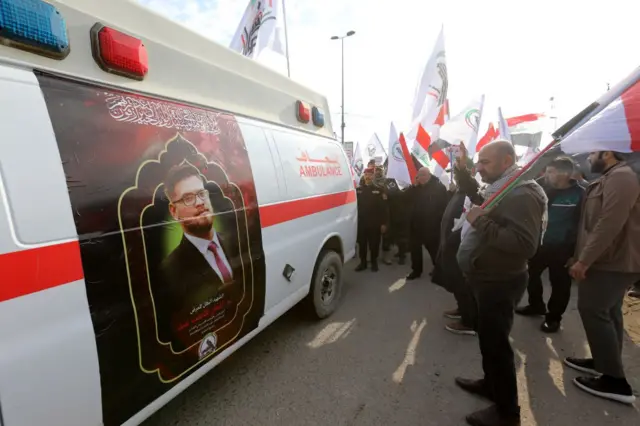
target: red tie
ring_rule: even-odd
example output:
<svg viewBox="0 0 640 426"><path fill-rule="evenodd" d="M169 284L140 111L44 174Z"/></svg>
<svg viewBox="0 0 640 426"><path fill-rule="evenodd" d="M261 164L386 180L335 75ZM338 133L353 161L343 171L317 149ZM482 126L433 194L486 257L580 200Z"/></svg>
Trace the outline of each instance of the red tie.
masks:
<svg viewBox="0 0 640 426"><path fill-rule="evenodd" d="M208 244L208 249L213 253L216 264L220 273L222 277L223 282L227 282L231 281L232 277L230 272L219 253L219 248L217 244L213 241Z"/></svg>

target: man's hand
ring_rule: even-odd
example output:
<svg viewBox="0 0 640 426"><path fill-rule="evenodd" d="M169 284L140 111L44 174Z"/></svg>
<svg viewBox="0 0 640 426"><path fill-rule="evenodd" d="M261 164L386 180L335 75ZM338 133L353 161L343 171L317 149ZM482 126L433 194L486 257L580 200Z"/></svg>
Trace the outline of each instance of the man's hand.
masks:
<svg viewBox="0 0 640 426"><path fill-rule="evenodd" d="M386 233L387 229L387 226L385 225L381 225L381 232L382 234Z"/></svg>
<svg viewBox="0 0 640 426"><path fill-rule="evenodd" d="M586 273L588 269L588 266L579 261L577 261L570 267L569 272L572 278L573 278L577 281L581 281L585 279L586 277Z"/></svg>
<svg viewBox="0 0 640 426"><path fill-rule="evenodd" d="M467 167L467 151L465 146L463 142L460 142L459 149L459 153L460 155L456 158L455 163L455 167L459 170L465 170Z"/></svg>
<svg viewBox="0 0 640 426"><path fill-rule="evenodd" d="M477 218L481 216L485 215L489 212L487 211L482 209L481 207L477 206L473 206L469 211L466 216L466 219L469 223L473 225Z"/></svg>
<svg viewBox="0 0 640 426"><path fill-rule="evenodd" d="M449 185L449 191L453 192L455 191L457 187L455 183L453 182L452 181Z"/></svg>

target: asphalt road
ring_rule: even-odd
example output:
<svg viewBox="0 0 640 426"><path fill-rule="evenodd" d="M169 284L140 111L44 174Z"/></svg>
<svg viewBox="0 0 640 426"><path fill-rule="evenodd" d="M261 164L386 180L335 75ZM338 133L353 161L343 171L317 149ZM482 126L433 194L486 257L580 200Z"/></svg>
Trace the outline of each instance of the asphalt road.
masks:
<svg viewBox="0 0 640 426"><path fill-rule="evenodd" d="M353 273L354 263L346 266L346 284L342 306L332 317L320 322L310 322L299 308L289 312L147 421L144 426L227 426L313 425L324 426L463 425L465 414L487 406L487 402L459 390L453 383L456 376L479 377L481 365L476 337L452 335L444 329L442 311L454 307L453 296L429 282L427 277L406 283L403 278L410 269L406 267L381 265L381 272ZM547 337L538 330L540 319L517 318L512 335L518 369L523 425L631 426L640 424L639 405L630 407L596 398L579 391L570 381L578 374L562 365L562 357L570 355L585 356L587 349L574 298L565 319L562 332ZM635 390L640 390L640 348L629 339L625 344L626 367Z"/></svg>

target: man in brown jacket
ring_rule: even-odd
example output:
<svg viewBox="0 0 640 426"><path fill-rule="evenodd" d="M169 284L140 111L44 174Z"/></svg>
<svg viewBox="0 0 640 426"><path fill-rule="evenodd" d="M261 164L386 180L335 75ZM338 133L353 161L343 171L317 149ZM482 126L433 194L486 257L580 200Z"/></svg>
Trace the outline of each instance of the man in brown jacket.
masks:
<svg viewBox="0 0 640 426"><path fill-rule="evenodd" d="M597 396L631 404L635 399L631 388L625 377L621 356L624 331L621 307L625 293L631 285L640 278L640 184L638 176L624 161L621 154L609 151L590 153L591 172L603 174L587 188L578 231L578 240L570 274L578 282L578 307L593 358L583 359L569 357L565 359L565 364L574 369L594 375L594 377L579 377L573 380L580 389Z"/></svg>
<svg viewBox="0 0 640 426"><path fill-rule="evenodd" d="M522 182L502 199L500 203L489 211L474 207L468 212L466 219L472 226L463 236L457 255L458 263L474 293L477 306L477 330L482 358L484 378L480 380L456 378L456 384L464 390L490 399L496 404L466 417L468 423L474 426L520 426L520 413L514 355L509 339L516 305L525 291L528 280L527 264L529 259L535 254L540 244L547 202L547 198L542 188L533 179ZM484 194L486 199L501 189L518 171L515 161L516 155L513 147L509 141L496 141L483 147L479 154L477 169L485 183L489 184Z"/></svg>

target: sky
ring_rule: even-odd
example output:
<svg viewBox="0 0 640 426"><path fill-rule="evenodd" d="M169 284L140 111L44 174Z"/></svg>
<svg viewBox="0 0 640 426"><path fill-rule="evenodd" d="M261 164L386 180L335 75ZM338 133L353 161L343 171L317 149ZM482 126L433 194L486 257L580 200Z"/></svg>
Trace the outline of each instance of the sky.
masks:
<svg viewBox="0 0 640 426"><path fill-rule="evenodd" d="M449 81L450 107L452 115L480 94L485 94L485 104L480 129L483 134L489 121L497 121L497 106L501 107L505 117L531 113L550 113L550 97L554 97L558 127L608 90L607 83L614 85L639 65L637 21L640 3L629 0L611 0L595 3L573 0L485 0L481 1L465 0L285 0L291 78L327 96L335 133L340 137L341 79L341 42L329 39L352 30L357 34L344 40L345 54L345 141L367 141L375 131L386 145L388 139L390 122L394 121L399 131L406 131L410 121L414 91L441 27L444 31ZM155 11L223 45L228 47L249 0L137 0ZM555 125L549 120L550 131Z"/></svg>

